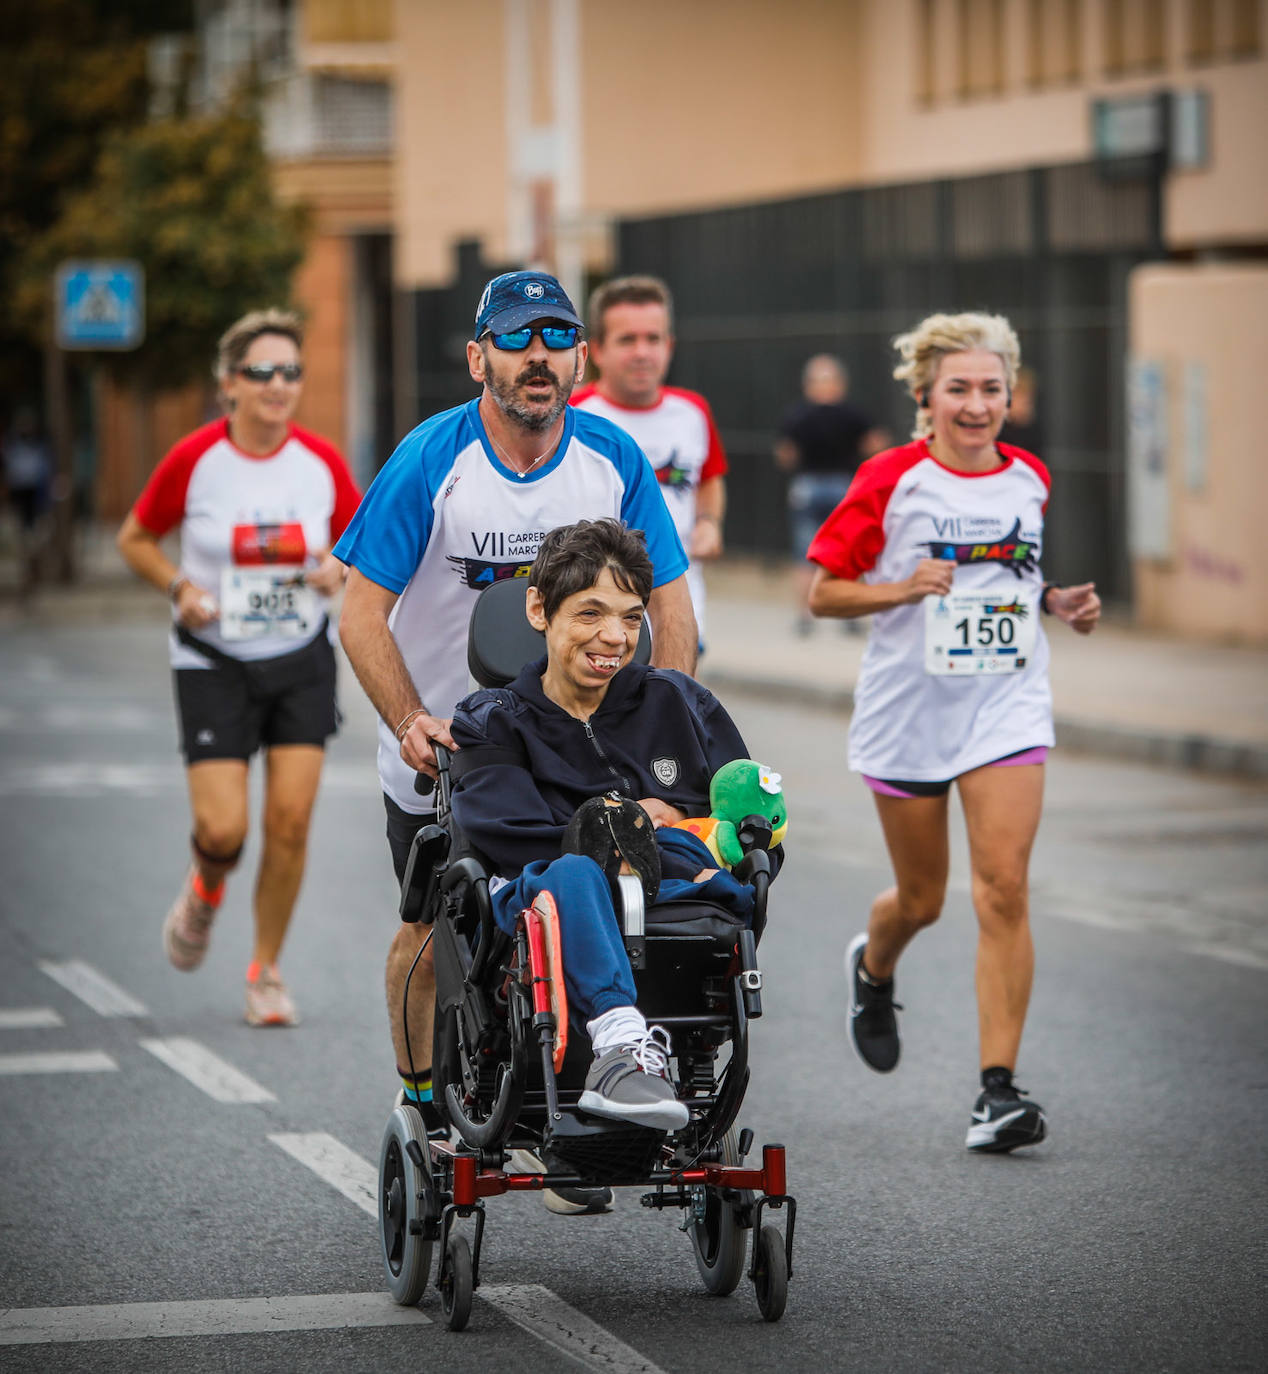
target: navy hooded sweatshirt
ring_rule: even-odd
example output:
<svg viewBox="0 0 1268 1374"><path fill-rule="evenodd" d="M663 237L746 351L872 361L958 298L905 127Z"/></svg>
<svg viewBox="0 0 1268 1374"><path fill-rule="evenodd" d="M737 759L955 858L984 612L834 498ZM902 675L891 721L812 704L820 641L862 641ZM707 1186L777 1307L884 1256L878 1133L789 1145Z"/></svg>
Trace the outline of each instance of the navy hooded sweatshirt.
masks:
<svg viewBox="0 0 1268 1374"><path fill-rule="evenodd" d="M549 699L541 688L546 659L525 668L509 687L480 690L458 703L450 730L455 742L467 755L452 797L454 816L465 835L503 877L514 878L531 861L558 856L565 827L577 808L588 799L614 790L634 799L657 797L690 817L708 816L710 778L724 763L749 756L742 737L719 701L702 685L684 673L632 663L618 671L590 722L581 722Z"/></svg>

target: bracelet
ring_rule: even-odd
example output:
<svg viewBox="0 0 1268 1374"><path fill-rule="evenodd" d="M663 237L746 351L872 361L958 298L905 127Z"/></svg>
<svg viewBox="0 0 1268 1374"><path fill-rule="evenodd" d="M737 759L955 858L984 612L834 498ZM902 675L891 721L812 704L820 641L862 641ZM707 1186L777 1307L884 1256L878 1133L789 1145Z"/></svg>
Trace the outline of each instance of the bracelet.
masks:
<svg viewBox="0 0 1268 1374"><path fill-rule="evenodd" d="M183 587L189 584L190 580L187 576L179 573L168 583L167 593L170 601L176 602Z"/></svg>
<svg viewBox="0 0 1268 1374"><path fill-rule="evenodd" d="M720 528L722 524L721 519L716 515L709 513L701 513L696 516L695 524L704 521L710 521Z"/></svg>
<svg viewBox="0 0 1268 1374"><path fill-rule="evenodd" d="M1042 591L1039 605L1043 614L1052 614L1047 603L1050 591L1055 590L1061 590L1061 585L1054 583L1045 583Z"/></svg>
<svg viewBox="0 0 1268 1374"><path fill-rule="evenodd" d="M399 744L403 739L403 735L408 729L410 724L415 717L422 714L426 714L426 708L421 706L410 711L397 725L394 732L395 737Z"/></svg>

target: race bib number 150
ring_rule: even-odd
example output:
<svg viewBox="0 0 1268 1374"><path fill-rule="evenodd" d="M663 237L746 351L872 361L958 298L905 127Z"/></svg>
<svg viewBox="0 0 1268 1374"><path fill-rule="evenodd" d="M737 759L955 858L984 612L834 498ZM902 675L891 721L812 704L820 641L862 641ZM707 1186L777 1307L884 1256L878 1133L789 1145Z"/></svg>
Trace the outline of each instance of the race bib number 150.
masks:
<svg viewBox="0 0 1268 1374"><path fill-rule="evenodd" d="M1036 633L1033 601L1017 598L1009 600L983 593L954 593L941 598L932 596L925 598L925 671L934 675L1010 674L1025 668L1033 652Z"/></svg>

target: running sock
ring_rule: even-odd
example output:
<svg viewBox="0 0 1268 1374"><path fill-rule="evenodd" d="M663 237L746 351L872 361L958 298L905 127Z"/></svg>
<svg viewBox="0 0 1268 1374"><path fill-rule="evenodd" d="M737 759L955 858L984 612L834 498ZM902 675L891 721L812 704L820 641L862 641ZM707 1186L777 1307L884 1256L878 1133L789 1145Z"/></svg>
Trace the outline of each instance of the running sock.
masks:
<svg viewBox="0 0 1268 1374"><path fill-rule="evenodd" d="M861 980L870 987L880 990L888 989L893 983L893 977L878 979L869 974L861 957L858 964L858 973Z"/></svg>
<svg viewBox="0 0 1268 1374"><path fill-rule="evenodd" d="M422 1117L425 1129L429 1135L436 1133L446 1134L446 1124L440 1109L433 1100L431 1066L427 1066L424 1070L411 1075L398 1069L401 1078L405 1100L416 1107Z"/></svg>
<svg viewBox="0 0 1268 1374"><path fill-rule="evenodd" d="M1002 1066L994 1066L981 1070L981 1082L984 1089L999 1088L1006 1088L1012 1086L1013 1074L1012 1069Z"/></svg>
<svg viewBox="0 0 1268 1374"><path fill-rule="evenodd" d="M423 1071L411 1075L397 1068L402 1081L405 1099L417 1105L433 1103L431 1066L427 1066Z"/></svg>
<svg viewBox="0 0 1268 1374"><path fill-rule="evenodd" d="M637 1041L647 1032L647 1022L635 1006L627 1005L616 1007L587 1022L587 1029L596 1057L613 1048Z"/></svg>
<svg viewBox="0 0 1268 1374"><path fill-rule="evenodd" d="M207 888L200 871L195 865L191 882L191 889L196 897L214 907L218 907L222 902L225 891L225 883L223 877L214 888Z"/></svg>

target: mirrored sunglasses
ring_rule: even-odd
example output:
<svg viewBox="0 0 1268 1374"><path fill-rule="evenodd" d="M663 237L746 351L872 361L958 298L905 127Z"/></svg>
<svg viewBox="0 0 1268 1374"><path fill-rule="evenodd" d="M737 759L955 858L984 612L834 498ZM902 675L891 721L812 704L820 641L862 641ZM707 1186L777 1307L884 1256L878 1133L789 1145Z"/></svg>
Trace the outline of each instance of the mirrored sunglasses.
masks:
<svg viewBox="0 0 1268 1374"><path fill-rule="evenodd" d="M510 332L500 333L489 331L486 335L499 350L517 352L527 350L534 334L539 334L545 347L550 350L570 349L576 345L579 328L572 326L545 325L541 326L527 326Z"/></svg>
<svg viewBox="0 0 1268 1374"><path fill-rule="evenodd" d="M286 382L297 382L303 377L303 366L297 363L273 364L249 364L241 366L238 370L239 374L253 382L268 384L278 372Z"/></svg>

